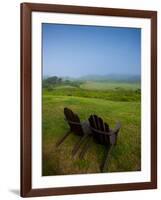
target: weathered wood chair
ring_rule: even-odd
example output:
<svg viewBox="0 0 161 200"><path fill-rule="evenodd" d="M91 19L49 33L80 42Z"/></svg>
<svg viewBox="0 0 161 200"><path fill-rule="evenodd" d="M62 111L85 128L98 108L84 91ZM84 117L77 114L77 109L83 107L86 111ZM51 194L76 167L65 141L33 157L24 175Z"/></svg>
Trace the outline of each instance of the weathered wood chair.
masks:
<svg viewBox="0 0 161 200"><path fill-rule="evenodd" d="M90 127L91 129L93 138L95 142L103 145L106 146L107 150L107 153L105 158L100 168L103 173L106 170L109 158L109 154L112 149L112 148L115 144L116 146L118 133L119 131L121 126L119 122L116 125L114 130L110 129L108 124L104 122L103 122L102 118L101 118L96 115L91 115L89 118Z"/></svg>
<svg viewBox="0 0 161 200"><path fill-rule="evenodd" d="M79 149L79 148L81 145L91 133L90 127L89 126L89 122L87 121L80 122L80 120L77 114L76 114L71 110L68 108L64 108L64 111L65 119L67 122L70 128L66 134L56 143L56 147L58 147L71 133L75 133L73 134L80 136L80 140L76 143L72 151L72 155L74 156Z"/></svg>

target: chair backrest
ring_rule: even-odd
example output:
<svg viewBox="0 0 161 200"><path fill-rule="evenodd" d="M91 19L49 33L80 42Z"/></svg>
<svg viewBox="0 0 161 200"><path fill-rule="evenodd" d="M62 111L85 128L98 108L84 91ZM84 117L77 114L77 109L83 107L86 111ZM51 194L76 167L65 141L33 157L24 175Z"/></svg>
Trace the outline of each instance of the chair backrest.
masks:
<svg viewBox="0 0 161 200"><path fill-rule="evenodd" d="M77 135L83 136L84 135L81 124L80 120L77 114L73 113L73 111L68 108L65 107L64 110L64 114L69 125L72 132L73 132Z"/></svg>
<svg viewBox="0 0 161 200"><path fill-rule="evenodd" d="M92 115L89 117L89 121L91 128L94 140L98 143L103 144L110 144L110 136L108 134L109 130L110 132L109 126L108 124L103 122L102 118L101 118L96 115Z"/></svg>

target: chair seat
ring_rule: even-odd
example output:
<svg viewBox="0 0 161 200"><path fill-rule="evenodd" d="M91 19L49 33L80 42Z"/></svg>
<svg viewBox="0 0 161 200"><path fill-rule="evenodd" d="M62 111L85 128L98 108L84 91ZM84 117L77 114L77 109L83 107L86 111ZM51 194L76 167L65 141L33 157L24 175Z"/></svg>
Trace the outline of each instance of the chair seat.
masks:
<svg viewBox="0 0 161 200"><path fill-rule="evenodd" d="M92 134L92 129L91 131L90 125L88 121L82 121L81 124L83 131L85 135L89 135Z"/></svg>

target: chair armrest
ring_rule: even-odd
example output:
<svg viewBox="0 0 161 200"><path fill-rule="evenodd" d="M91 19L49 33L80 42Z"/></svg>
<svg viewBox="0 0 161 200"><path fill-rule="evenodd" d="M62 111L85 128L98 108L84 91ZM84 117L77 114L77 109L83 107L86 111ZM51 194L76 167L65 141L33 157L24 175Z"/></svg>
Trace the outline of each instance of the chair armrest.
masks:
<svg viewBox="0 0 161 200"><path fill-rule="evenodd" d="M99 130L92 127L90 127L91 129L92 130L97 132L98 133L105 135L109 135L109 136L115 133L113 130L111 130L108 132Z"/></svg>
<svg viewBox="0 0 161 200"><path fill-rule="evenodd" d="M121 123L119 122L117 122L114 129L113 130L115 133L118 132L121 127Z"/></svg>

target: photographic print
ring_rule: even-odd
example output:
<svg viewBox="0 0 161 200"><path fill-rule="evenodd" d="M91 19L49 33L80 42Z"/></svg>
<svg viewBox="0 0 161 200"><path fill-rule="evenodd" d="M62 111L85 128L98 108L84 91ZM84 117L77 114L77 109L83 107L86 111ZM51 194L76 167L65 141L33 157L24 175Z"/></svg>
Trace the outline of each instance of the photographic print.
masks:
<svg viewBox="0 0 161 200"><path fill-rule="evenodd" d="M135 28L114 27L102 26L91 26L44 23L42 26L42 68L43 73L42 90L42 143L42 155L42 176L90 173L140 171L141 167L141 68L141 28Z"/></svg>
<svg viewBox="0 0 161 200"><path fill-rule="evenodd" d="M151 189L157 187L157 15L156 11L134 10L61 5L22 3L21 8L21 196L26 197L50 195L58 195L103 192L130 190Z"/></svg>

